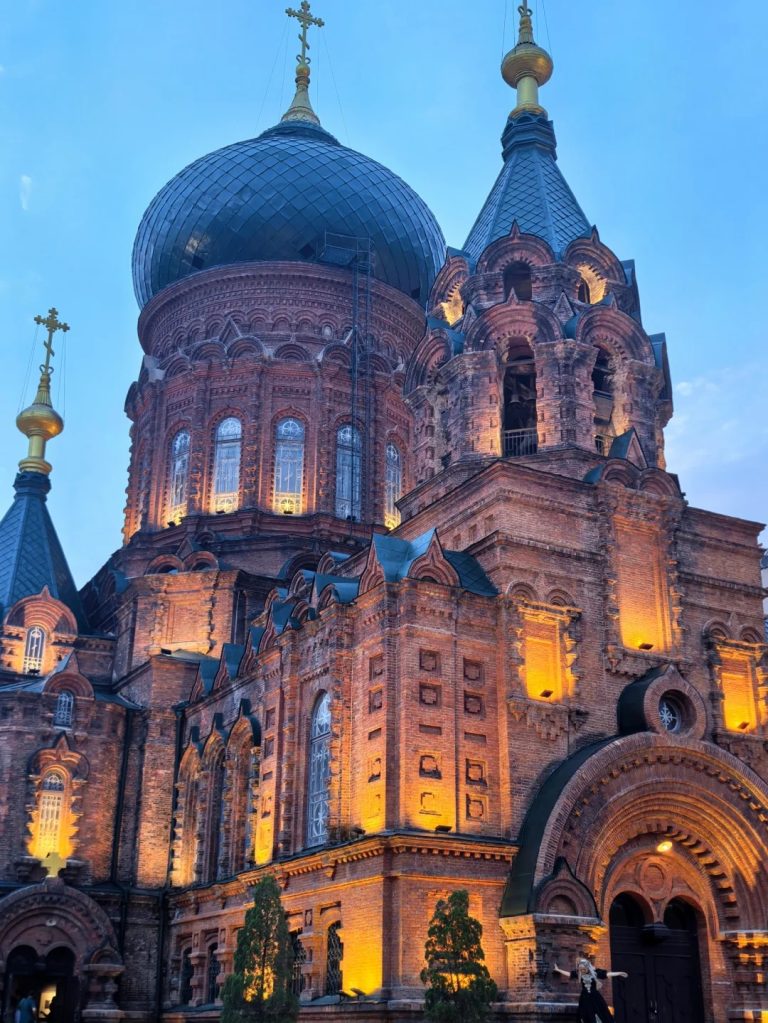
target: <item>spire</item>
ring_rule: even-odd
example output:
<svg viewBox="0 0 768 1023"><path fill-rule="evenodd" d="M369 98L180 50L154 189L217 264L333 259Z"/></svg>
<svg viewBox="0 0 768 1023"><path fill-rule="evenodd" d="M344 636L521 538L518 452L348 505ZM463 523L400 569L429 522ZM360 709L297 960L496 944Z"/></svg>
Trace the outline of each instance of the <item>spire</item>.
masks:
<svg viewBox="0 0 768 1023"><path fill-rule="evenodd" d="M506 82L517 90L517 104L509 116L502 138L504 164L496 182L465 242L463 250L476 260L490 243L509 234L515 223L521 233L534 235L546 241L557 258L573 239L590 234L590 225L557 165L555 132L546 112L539 104L538 88L548 81L553 71L552 58L534 40L531 8L521 3L518 43L503 59L501 73Z"/></svg>
<svg viewBox="0 0 768 1023"><path fill-rule="evenodd" d="M29 440L27 457L19 461L19 468L24 472L35 472L48 475L53 467L45 459L46 442L61 433L64 426L63 420L51 405L50 384L52 374L51 359L54 355L53 346L53 336L58 331L65 332L69 331L69 325L58 320L58 311L51 307L47 317L35 316L35 322L47 328L47 337L44 343L45 361L40 367L41 374L36 394L32 404L18 414L16 421L17 427Z"/></svg>
<svg viewBox="0 0 768 1023"><path fill-rule="evenodd" d="M301 52L297 55L296 84L296 91L292 104L280 120L285 121L306 121L319 125L320 121L312 108L309 96L310 68L311 61L308 55L310 47L307 36L309 26L324 27L324 20L314 17L311 13L309 0L302 0L299 11L288 7L285 12L289 17L297 19L301 26L301 31L298 37L301 44Z"/></svg>
<svg viewBox="0 0 768 1023"><path fill-rule="evenodd" d="M553 61L549 54L535 43L533 34L532 11L526 4L521 4L518 8L520 16L518 43L503 59L501 69L502 76L509 85L517 90L517 104L511 115L513 117L524 112L546 115L545 109L538 104L538 89L550 79L553 69Z"/></svg>

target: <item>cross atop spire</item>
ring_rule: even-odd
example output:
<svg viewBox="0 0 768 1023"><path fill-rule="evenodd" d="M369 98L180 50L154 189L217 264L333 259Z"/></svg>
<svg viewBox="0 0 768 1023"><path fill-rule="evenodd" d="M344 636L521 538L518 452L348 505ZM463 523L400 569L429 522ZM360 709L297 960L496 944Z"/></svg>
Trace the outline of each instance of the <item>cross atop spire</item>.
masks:
<svg viewBox="0 0 768 1023"><path fill-rule="evenodd" d="M307 31L310 26L324 27L325 21L312 15L309 0L302 0L299 11L292 8L286 8L286 14L290 17L295 18L301 23L301 31L298 37L302 47L301 52L297 57L298 65L308 65L311 59L307 56L310 46L307 37Z"/></svg>
<svg viewBox="0 0 768 1023"><path fill-rule="evenodd" d="M319 120L313 109L309 98L310 60L308 53L310 46L307 37L309 26L324 27L325 21L312 15L309 0L302 0L299 11L293 8L286 8L286 13L289 17L297 19L301 26L301 31L298 37L301 44L301 51L297 56L296 85L296 93L291 105L282 118L282 122L291 121L304 121L319 125Z"/></svg>
<svg viewBox="0 0 768 1023"><path fill-rule="evenodd" d="M44 318L40 315L35 316L34 322L45 327L48 333L48 336L44 344L46 355L44 365L40 367L41 373L49 377L53 371L50 365L51 358L55 354L52 347L53 337L57 331L66 332L70 329L67 324L58 320L58 311L54 306L48 310L48 316Z"/></svg>

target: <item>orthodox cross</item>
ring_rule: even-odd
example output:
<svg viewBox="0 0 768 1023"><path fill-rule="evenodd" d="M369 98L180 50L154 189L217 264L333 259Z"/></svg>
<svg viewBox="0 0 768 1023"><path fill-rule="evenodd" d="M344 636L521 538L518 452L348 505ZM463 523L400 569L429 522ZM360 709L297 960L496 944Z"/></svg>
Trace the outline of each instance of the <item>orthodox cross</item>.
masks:
<svg viewBox="0 0 768 1023"><path fill-rule="evenodd" d="M307 32L309 27L313 25L322 28L325 24L323 20L312 15L310 9L310 3L306 0L302 0L299 11L289 7L286 9L286 13L289 17L296 18L301 25L301 32L298 37L300 41L302 49L301 54L297 55L298 64L309 65L310 59L307 55L310 45L307 39Z"/></svg>
<svg viewBox="0 0 768 1023"><path fill-rule="evenodd" d="M50 364L51 358L54 354L52 344L54 335L58 330L65 334L69 329L69 325L58 320L58 312L56 308L50 308L46 318L39 315L34 318L34 322L46 328L48 335L44 345L46 353L45 362L40 368L43 375L50 376L52 372Z"/></svg>

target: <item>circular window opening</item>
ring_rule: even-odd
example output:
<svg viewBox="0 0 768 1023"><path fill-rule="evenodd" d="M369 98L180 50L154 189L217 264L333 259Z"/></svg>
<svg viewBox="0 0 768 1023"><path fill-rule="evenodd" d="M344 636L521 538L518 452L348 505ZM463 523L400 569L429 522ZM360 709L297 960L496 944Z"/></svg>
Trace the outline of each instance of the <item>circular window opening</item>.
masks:
<svg viewBox="0 0 768 1023"><path fill-rule="evenodd" d="M671 733L677 733L681 731L684 725L684 721L685 715L682 703L675 695L669 694L665 694L661 699L659 705L659 715L660 721L664 729Z"/></svg>

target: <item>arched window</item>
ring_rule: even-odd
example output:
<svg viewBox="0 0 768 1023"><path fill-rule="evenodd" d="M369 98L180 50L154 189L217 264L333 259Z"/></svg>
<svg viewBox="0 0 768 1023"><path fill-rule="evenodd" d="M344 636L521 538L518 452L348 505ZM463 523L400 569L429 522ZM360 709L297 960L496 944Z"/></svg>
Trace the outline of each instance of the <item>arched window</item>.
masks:
<svg viewBox="0 0 768 1023"><path fill-rule="evenodd" d="M255 826L258 802L258 752L248 744L242 744L230 761L230 776L231 794L229 802L231 810L229 858L230 874L234 874L253 865L255 856Z"/></svg>
<svg viewBox="0 0 768 1023"><path fill-rule="evenodd" d="M240 420L232 416L223 420L217 428L215 439L213 492L213 512L231 512L237 509L239 501L242 436L242 426Z"/></svg>
<svg viewBox="0 0 768 1023"><path fill-rule="evenodd" d="M187 947L182 954L180 970L180 976L179 999L181 1005L190 1005L192 998L192 981L194 974L194 967L191 960L191 949Z"/></svg>
<svg viewBox="0 0 768 1023"><path fill-rule="evenodd" d="M337 430L336 447L336 502L335 513L338 518L359 521L361 516L361 438L359 430L350 424L346 424Z"/></svg>
<svg viewBox="0 0 768 1023"><path fill-rule="evenodd" d="M396 444L390 443L386 449L385 498L384 523L387 528L395 528L400 522L400 514L397 504L402 495L403 474L402 467L402 456Z"/></svg>
<svg viewBox="0 0 768 1023"><path fill-rule="evenodd" d="M178 522L187 513L187 499L189 468L190 444L190 436L188 431L182 429L174 437L171 445L169 483L169 517L171 521Z"/></svg>
<svg viewBox="0 0 768 1023"><path fill-rule="evenodd" d="M607 455L610 449L614 433L612 426L612 420L614 404L613 381L613 371L609 357L603 350L599 348L592 375L594 408L595 436L596 449L601 454Z"/></svg>
<svg viewBox="0 0 768 1023"><path fill-rule="evenodd" d="M280 420L276 427L275 442L274 498L273 503L274 511L279 514L301 514L302 507L305 430L303 424L295 418Z"/></svg>
<svg viewBox="0 0 768 1023"><path fill-rule="evenodd" d="M208 821L208 832L207 881L214 881L219 877L221 864L220 859L221 843L224 820L225 751L221 749L210 767Z"/></svg>
<svg viewBox="0 0 768 1023"><path fill-rule="evenodd" d="M219 994L219 976L221 965L217 956L217 945L209 946L208 953L206 996L206 1000L207 1004L212 1004L216 1002Z"/></svg>
<svg viewBox="0 0 768 1023"><path fill-rule="evenodd" d="M39 673L42 667L46 637L44 630L38 626L34 626L28 630L26 639L23 666L24 673Z"/></svg>
<svg viewBox="0 0 768 1023"><path fill-rule="evenodd" d="M174 867L174 883L181 885L191 884L196 881L198 853L199 778L197 773L190 772L187 776L186 783L183 788L184 807L180 807L180 819L182 823L178 865Z"/></svg>
<svg viewBox="0 0 768 1023"><path fill-rule="evenodd" d="M529 265L522 261L515 261L508 266L504 273L504 287L505 299L508 299L513 291L519 301L532 301L532 284L531 269Z"/></svg>
<svg viewBox="0 0 768 1023"><path fill-rule="evenodd" d="M67 690L62 690L58 695L54 715L54 725L60 727L67 728L71 727L73 721L74 697L71 691Z"/></svg>
<svg viewBox="0 0 768 1023"><path fill-rule="evenodd" d="M309 764L309 778L307 808L307 836L306 843L308 847L324 844L328 839L330 743L331 727L331 705L330 694L326 692L318 700L312 715L310 733Z"/></svg>
<svg viewBox="0 0 768 1023"><path fill-rule="evenodd" d="M62 834L66 808L65 804L67 791L66 781L63 775L52 770L43 777L40 790L36 848L35 855L42 860L50 853L59 853L62 845Z"/></svg>
<svg viewBox="0 0 768 1023"><path fill-rule="evenodd" d="M508 362L504 380L504 421L503 452L505 457L518 457L536 453L538 444L537 425L537 399L536 368L532 353L528 353L519 355Z"/></svg>

